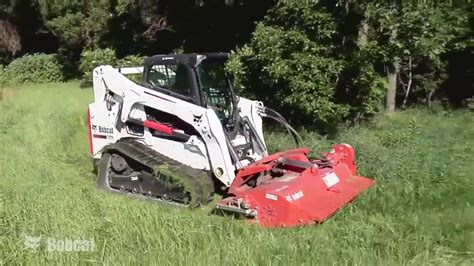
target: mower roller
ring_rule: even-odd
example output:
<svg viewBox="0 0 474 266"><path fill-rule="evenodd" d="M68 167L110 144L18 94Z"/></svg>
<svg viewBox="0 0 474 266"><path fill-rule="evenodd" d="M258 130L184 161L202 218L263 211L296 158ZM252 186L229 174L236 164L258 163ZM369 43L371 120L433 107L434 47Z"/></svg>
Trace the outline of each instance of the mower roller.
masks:
<svg viewBox="0 0 474 266"><path fill-rule="evenodd" d="M145 59L144 67L118 68L104 65L93 69L94 102L89 105L88 118L90 149L98 175L97 185L104 190L116 193L133 195L176 206L198 207L211 201L215 192L220 192L224 197L214 207L221 212L243 216L265 227L291 227L322 222L365 190L374 184L373 180L357 175L354 149L348 144L337 144L320 158L309 158L310 149L301 148L301 138L282 116L259 102L234 95L231 81L223 70L228 54L220 53L206 54L158 55ZM281 124L294 138L298 148L268 155L262 127L262 118L269 118ZM129 75L141 75L141 81L135 82L128 78Z"/></svg>

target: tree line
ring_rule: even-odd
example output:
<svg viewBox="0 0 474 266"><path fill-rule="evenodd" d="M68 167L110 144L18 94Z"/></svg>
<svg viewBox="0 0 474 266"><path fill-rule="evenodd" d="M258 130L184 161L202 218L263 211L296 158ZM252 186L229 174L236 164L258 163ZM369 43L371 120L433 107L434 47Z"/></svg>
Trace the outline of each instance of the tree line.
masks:
<svg viewBox="0 0 474 266"><path fill-rule="evenodd" d="M121 58L132 55L143 56L161 53L233 51L227 68L235 77L239 92L261 99L276 107L296 122L314 121L326 125L337 124L344 120L357 121L383 110L390 112L413 105L422 104L430 106L436 101L446 99L460 107L474 92L472 83L473 71L472 0L448 0L444 1L424 0L369 1L345 0L334 1L328 0L197 0L193 1L179 0L116 0L112 1L92 0L81 1L27 0L2 0L0 7L0 63L7 65L14 59L29 53L55 53L68 79L81 75L81 57L97 50L96 55L107 54L101 51L113 51L114 57Z"/></svg>

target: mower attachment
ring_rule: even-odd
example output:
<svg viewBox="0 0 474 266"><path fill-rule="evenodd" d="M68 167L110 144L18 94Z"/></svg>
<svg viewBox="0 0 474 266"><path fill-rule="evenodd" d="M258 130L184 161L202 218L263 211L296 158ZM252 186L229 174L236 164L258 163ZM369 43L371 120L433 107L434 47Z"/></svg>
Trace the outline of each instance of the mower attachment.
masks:
<svg viewBox="0 0 474 266"><path fill-rule="evenodd" d="M339 144L332 147L330 152L325 154L323 159L308 159L309 149L299 149L282 152L271 155L239 171L229 190L230 197L225 198L218 203L215 208L228 212L241 214L256 221L264 227L291 227L322 222L332 215L339 209L351 201L360 193L372 186L375 182L370 179L356 175L355 154L353 148L346 144Z"/></svg>

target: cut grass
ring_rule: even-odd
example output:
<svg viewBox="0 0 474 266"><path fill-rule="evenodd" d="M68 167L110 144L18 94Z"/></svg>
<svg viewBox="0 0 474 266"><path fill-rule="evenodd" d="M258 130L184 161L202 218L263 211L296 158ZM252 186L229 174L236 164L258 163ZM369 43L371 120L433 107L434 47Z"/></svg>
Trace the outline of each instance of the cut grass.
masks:
<svg viewBox="0 0 474 266"><path fill-rule="evenodd" d="M359 174L377 179L376 185L322 225L290 229L271 230L249 225L244 222L209 214L208 209L193 211L163 206L140 200L105 193L96 189L88 152L85 114L87 105L92 99L92 91L79 89L79 83L27 85L18 90L5 89L0 109L0 141L1 167L0 200L1 264L71 264L82 263L105 264L278 264L431 264L473 263L474 249L474 117L471 111L456 112L409 110L390 116L382 116L365 125L344 130L333 140L322 138L316 134L307 132L303 134L306 143L314 149L326 149L332 144L340 141L352 144L356 148ZM24 245L24 235L50 237L58 239L94 239L96 249L91 252L48 252L44 241L35 253ZM270 133L267 140L274 149L283 148L290 141L279 133Z"/></svg>

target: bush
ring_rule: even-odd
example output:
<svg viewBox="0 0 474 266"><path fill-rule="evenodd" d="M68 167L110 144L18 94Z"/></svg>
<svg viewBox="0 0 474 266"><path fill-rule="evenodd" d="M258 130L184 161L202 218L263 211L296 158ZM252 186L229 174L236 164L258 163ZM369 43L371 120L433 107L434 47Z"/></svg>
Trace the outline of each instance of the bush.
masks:
<svg viewBox="0 0 474 266"><path fill-rule="evenodd" d="M81 62L79 67L83 74L83 78L87 81L92 81L92 72L95 67L102 65L111 65L113 66L117 64L118 60L115 54L115 50L108 48L104 49L86 50L81 54Z"/></svg>
<svg viewBox="0 0 474 266"><path fill-rule="evenodd" d="M145 57L136 55L130 55L118 60L117 65L119 67L136 67L143 66L144 61ZM138 74L130 74L126 75L128 79L129 79L138 84L140 84L142 80L143 75L140 73Z"/></svg>
<svg viewBox="0 0 474 266"><path fill-rule="evenodd" d="M5 82L4 78L5 72L5 68L4 66L0 64L0 85L4 83Z"/></svg>
<svg viewBox="0 0 474 266"><path fill-rule="evenodd" d="M384 94L385 88L378 75L373 68L371 62L367 62L365 53L360 55L357 49L350 49L340 43L341 37L338 30L341 26L339 18L321 4L297 1L282 1L270 10L264 20L258 23L250 42L233 53L226 69L235 75L237 83L244 87L243 92L263 101L268 105L277 108L293 123L311 124L318 123L318 128L329 127L345 119L364 117L377 111Z"/></svg>
<svg viewBox="0 0 474 266"><path fill-rule="evenodd" d="M82 71L84 79L87 81L92 81L92 72L95 67L102 65L110 65L116 67L128 67L141 66L143 65L144 57L136 55L130 55L120 59L116 58L115 50L108 48L104 49L86 50L81 54L80 71Z"/></svg>
<svg viewBox="0 0 474 266"><path fill-rule="evenodd" d="M119 67L132 67L143 66L144 61L145 57L136 55L130 55L118 60L117 65Z"/></svg>
<svg viewBox="0 0 474 266"><path fill-rule="evenodd" d="M0 70L0 77L5 83L16 84L30 82L38 83L57 82L64 81L64 77L61 64L59 62L56 54L33 54L29 55L26 55L11 62L4 70Z"/></svg>

